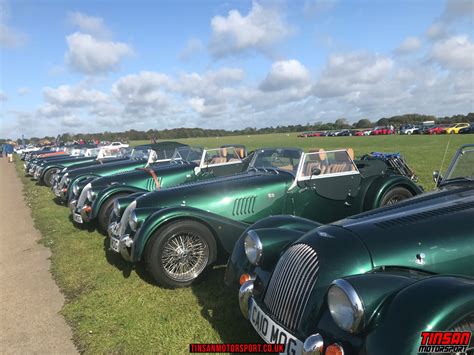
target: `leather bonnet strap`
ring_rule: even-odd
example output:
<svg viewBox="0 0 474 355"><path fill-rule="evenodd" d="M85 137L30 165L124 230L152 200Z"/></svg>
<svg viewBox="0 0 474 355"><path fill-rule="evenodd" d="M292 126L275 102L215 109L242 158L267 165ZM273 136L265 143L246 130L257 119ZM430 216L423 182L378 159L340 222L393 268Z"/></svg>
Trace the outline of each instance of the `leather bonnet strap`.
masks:
<svg viewBox="0 0 474 355"><path fill-rule="evenodd" d="M149 168L139 168L139 170L142 170L148 172L152 177L155 183L156 189L160 190L160 183L156 174L154 170Z"/></svg>

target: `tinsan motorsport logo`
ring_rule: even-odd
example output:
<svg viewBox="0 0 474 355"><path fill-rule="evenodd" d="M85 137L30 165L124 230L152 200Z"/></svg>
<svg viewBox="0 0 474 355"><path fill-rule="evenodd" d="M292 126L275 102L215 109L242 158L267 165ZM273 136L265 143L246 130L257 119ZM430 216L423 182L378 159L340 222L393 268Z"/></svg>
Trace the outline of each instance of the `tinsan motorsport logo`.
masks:
<svg viewBox="0 0 474 355"><path fill-rule="evenodd" d="M426 332L421 332L421 342L417 352L422 353L460 353L462 354L467 352L470 342L471 336L471 332L467 331L430 331Z"/></svg>

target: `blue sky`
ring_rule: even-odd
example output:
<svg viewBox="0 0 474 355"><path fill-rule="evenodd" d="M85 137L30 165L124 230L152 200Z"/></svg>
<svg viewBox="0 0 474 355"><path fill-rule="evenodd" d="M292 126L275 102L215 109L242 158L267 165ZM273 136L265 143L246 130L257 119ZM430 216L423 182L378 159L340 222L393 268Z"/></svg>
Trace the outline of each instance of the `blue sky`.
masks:
<svg viewBox="0 0 474 355"><path fill-rule="evenodd" d="M363 118L375 119L412 112L442 116L474 111L474 2L470 0L361 1L313 0L289 1L130 1L14 1L0 0L0 137L41 136L69 132L119 131L134 128L139 130L173 128L182 126L230 129L327 121L343 117L353 121Z"/></svg>

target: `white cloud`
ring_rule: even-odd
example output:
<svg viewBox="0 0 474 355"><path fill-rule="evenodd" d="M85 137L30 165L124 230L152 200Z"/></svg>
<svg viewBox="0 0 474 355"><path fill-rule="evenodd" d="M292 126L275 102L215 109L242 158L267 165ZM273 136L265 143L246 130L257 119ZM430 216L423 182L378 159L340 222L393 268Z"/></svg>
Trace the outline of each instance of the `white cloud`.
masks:
<svg viewBox="0 0 474 355"><path fill-rule="evenodd" d="M342 96L362 89L376 83L386 76L392 70L393 64L393 60L387 57L380 55L365 53L350 53L346 54L331 55L326 66L314 87L314 92L317 97L325 97Z"/></svg>
<svg viewBox="0 0 474 355"><path fill-rule="evenodd" d="M26 87L22 87L18 89L17 92L20 96L23 96L29 94L31 92L30 88Z"/></svg>
<svg viewBox="0 0 474 355"><path fill-rule="evenodd" d="M67 115L63 117L62 117L60 121L61 124L66 127L79 127L83 126L83 124L79 118L77 116L73 115Z"/></svg>
<svg viewBox="0 0 474 355"><path fill-rule="evenodd" d="M264 52L268 51L274 44L291 34L293 31L280 12L275 8L265 8L256 2L253 2L251 10L246 16L242 16L238 10L231 10L226 17L222 16L216 16L211 19L212 35L209 47L212 54L217 58L240 53L250 50L254 50Z"/></svg>
<svg viewBox="0 0 474 355"><path fill-rule="evenodd" d="M432 40L437 40L442 38L446 36L447 34L447 30L444 24L440 22L435 22L430 26L426 32L427 37Z"/></svg>
<svg viewBox="0 0 474 355"><path fill-rule="evenodd" d="M272 64L271 70L267 76L260 85L259 88L263 91L278 91L293 87L302 87L308 85L310 82L310 74L306 67L296 60L292 59L293 60L278 61Z"/></svg>
<svg viewBox="0 0 474 355"><path fill-rule="evenodd" d="M421 42L419 38L415 37L411 36L413 37L408 37L401 43L399 47L394 50L394 52L400 55L403 55L412 53L416 51L421 48Z"/></svg>
<svg viewBox="0 0 474 355"><path fill-rule="evenodd" d="M47 87L43 89L44 100L50 104L69 108L80 107L106 102L108 99L108 95L98 90L88 89L78 86L61 85L61 86L54 88Z"/></svg>
<svg viewBox="0 0 474 355"><path fill-rule="evenodd" d="M112 71L117 70L120 62L125 57L133 54L133 50L125 43L101 40L97 39L90 35L77 32L66 37L68 48L65 58L69 66L74 70L91 75L106 73Z"/></svg>
<svg viewBox="0 0 474 355"><path fill-rule="evenodd" d="M69 14L69 19L72 24L77 26L83 34L84 33L89 34L97 37L106 39L111 37L111 32L104 23L103 19L99 17L90 16L79 12L73 12Z"/></svg>
<svg viewBox="0 0 474 355"><path fill-rule="evenodd" d="M447 0L445 10L442 16L446 21L455 21L461 18L467 18L472 21L474 18L474 2L471 0Z"/></svg>
<svg viewBox="0 0 474 355"><path fill-rule="evenodd" d="M112 92L114 96L124 107L124 114L136 119L143 117L152 116L164 111L169 104L169 99L165 91L171 84L170 78L166 75L159 73L145 71L135 75L129 75L121 78L112 85Z"/></svg>
<svg viewBox="0 0 474 355"><path fill-rule="evenodd" d="M465 36L456 36L434 43L431 53L431 58L446 68L466 70L470 70L474 69L474 44Z"/></svg>
<svg viewBox="0 0 474 355"><path fill-rule="evenodd" d="M187 42L185 46L178 55L178 58L183 61L187 61L197 54L203 51L204 47L203 43L199 39L195 38L190 38Z"/></svg>

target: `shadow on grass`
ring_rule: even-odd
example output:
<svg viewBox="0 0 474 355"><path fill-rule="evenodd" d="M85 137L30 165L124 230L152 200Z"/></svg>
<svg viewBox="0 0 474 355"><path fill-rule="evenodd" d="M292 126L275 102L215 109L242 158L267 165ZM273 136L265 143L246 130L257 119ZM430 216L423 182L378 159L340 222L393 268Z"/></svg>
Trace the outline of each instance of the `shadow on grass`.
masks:
<svg viewBox="0 0 474 355"><path fill-rule="evenodd" d="M193 293L196 297L201 307L201 315L204 317L220 336L223 342L230 343L260 343L262 342L251 325L241 314L238 302L238 295L237 291L226 286L224 280L225 266L219 266L209 271L205 276L203 281L191 287Z"/></svg>
<svg viewBox="0 0 474 355"><path fill-rule="evenodd" d="M93 233L96 231L96 227L95 223L86 223L80 224L74 221L71 214L69 214L68 218L69 220L73 225L76 228L83 231L87 231L89 233Z"/></svg>
<svg viewBox="0 0 474 355"><path fill-rule="evenodd" d="M108 263L116 268L121 271L124 278L129 278L132 272L135 271L140 278L145 282L156 286L156 284L152 278L148 274L143 264L144 263L140 263L134 264L123 259L121 255L111 250L110 249L110 238L104 238L103 243L103 248L105 257Z"/></svg>
<svg viewBox="0 0 474 355"><path fill-rule="evenodd" d="M68 207L66 203L57 196L54 195L52 199L52 200L56 205L61 206Z"/></svg>

